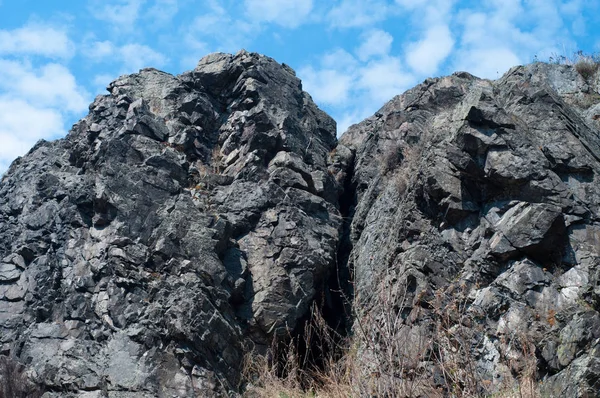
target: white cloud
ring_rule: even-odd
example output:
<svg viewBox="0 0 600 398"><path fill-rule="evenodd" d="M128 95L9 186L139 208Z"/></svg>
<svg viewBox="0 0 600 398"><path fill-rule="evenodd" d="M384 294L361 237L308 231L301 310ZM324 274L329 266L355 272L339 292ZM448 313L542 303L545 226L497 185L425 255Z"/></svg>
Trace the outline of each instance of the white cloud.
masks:
<svg viewBox="0 0 600 398"><path fill-rule="evenodd" d="M338 48L334 50L323 55L320 61L322 68L335 68L347 71L351 71L357 68L359 64L353 55L341 48Z"/></svg>
<svg viewBox="0 0 600 398"><path fill-rule="evenodd" d="M159 24L163 25L170 22L173 18L179 11L179 7L178 0L156 0L152 7L148 10L147 15L149 17L155 22Z"/></svg>
<svg viewBox="0 0 600 398"><path fill-rule="evenodd" d="M95 41L87 43L84 43L81 52L87 57L95 61L100 61L104 60L113 56L116 51L115 45L111 41L105 40L107 41Z"/></svg>
<svg viewBox="0 0 600 398"><path fill-rule="evenodd" d="M0 146L0 161L5 161L26 153L35 142L42 138L47 139L52 138L63 133L63 118L59 112L50 108L41 108L35 107L23 100L0 96L0 135L2 142L2 146Z"/></svg>
<svg viewBox="0 0 600 398"><path fill-rule="evenodd" d="M246 12L249 17L255 21L260 22L268 22L278 24L285 27L291 28L295 28L302 24L309 15L313 7L313 0L244 0Z"/></svg>
<svg viewBox="0 0 600 398"><path fill-rule="evenodd" d="M427 4L428 0L395 0L395 2L403 7L411 10L416 9L422 7Z"/></svg>
<svg viewBox="0 0 600 398"><path fill-rule="evenodd" d="M333 105L340 105L347 102L349 92L353 83L353 77L343 72L332 69L326 69L316 70L311 66L300 69L299 74L303 79L303 89L309 93L317 103Z"/></svg>
<svg viewBox="0 0 600 398"><path fill-rule="evenodd" d="M316 66L306 66L299 69L298 74L303 81L303 88L310 93L317 104L323 106L338 122L338 133L345 131L349 125L359 122L377 110L387 101L400 94L410 87L415 84L415 77L406 71L399 57L395 57L381 52L373 56L367 62L361 62L343 49L337 49L322 56Z"/></svg>
<svg viewBox="0 0 600 398"><path fill-rule="evenodd" d="M75 49L73 44L69 39L65 31L49 26L32 24L12 30L0 30L0 55L4 54L11 55L39 55L49 57L70 58L74 53Z"/></svg>
<svg viewBox="0 0 600 398"><path fill-rule="evenodd" d="M222 31L224 27L230 27L232 20L229 14L218 2L210 1L210 5L207 12L199 15L194 19L190 27L194 32L201 33L205 35L217 35ZM227 32L230 29L226 29Z"/></svg>
<svg viewBox="0 0 600 398"><path fill-rule="evenodd" d="M361 61L365 61L374 56L380 56L389 54L393 40L393 37L388 32L378 29L374 29L363 35L362 42L356 51L357 56Z"/></svg>
<svg viewBox="0 0 600 398"><path fill-rule="evenodd" d="M414 77L403 69L400 59L396 57L386 57L379 60L369 62L366 66L362 67L359 72L360 76L358 82L359 87L368 92L370 98L380 106L391 99L395 96L400 94L414 84Z"/></svg>
<svg viewBox="0 0 600 398"><path fill-rule="evenodd" d="M93 62L116 62L121 63L121 73L133 73L145 67L155 67L160 68L166 64L167 58L162 54L146 45L135 43L131 43L120 46L115 45L112 41L94 41L85 43L81 52Z"/></svg>
<svg viewBox="0 0 600 398"><path fill-rule="evenodd" d="M454 60L453 65L454 69L466 70L481 77L498 78L512 66L531 61L536 54L542 60L553 54L571 56L570 49L577 48L572 39L573 31L566 26L569 17L572 23L576 23L581 4L577 1L562 4L554 0L529 0L525 2L521 0L491 0L476 9L464 9L458 15L457 19L462 30L457 50L453 56ZM579 26L579 30L585 29L585 26Z"/></svg>
<svg viewBox="0 0 600 398"><path fill-rule="evenodd" d="M118 77L116 74L98 74L93 77L92 82L94 90L94 93L105 93L106 89L107 86Z"/></svg>
<svg viewBox="0 0 600 398"><path fill-rule="evenodd" d="M90 11L95 18L102 21L108 22L122 29L129 30L133 28L139 16L141 7L145 2L147 0L92 0L90 4Z"/></svg>
<svg viewBox="0 0 600 398"><path fill-rule="evenodd" d="M373 114L372 109L368 108L359 108L348 112L344 112L337 115L336 119L337 125L337 130L338 136L345 132L351 125L356 124L365 119Z"/></svg>
<svg viewBox="0 0 600 398"><path fill-rule="evenodd" d="M212 0L207 0L204 13L195 17L191 24L187 25L181 34L186 47L186 53L181 59L181 65L187 68L193 67L197 64L198 60L209 52L220 51L235 53L251 44L254 37L260 33L261 29L259 25L245 21L234 19L231 15L218 1Z"/></svg>
<svg viewBox="0 0 600 398"><path fill-rule="evenodd" d="M118 51L126 70L130 72L135 72L145 67L162 67L167 61L166 57L160 53L145 45L137 44L128 44L121 47Z"/></svg>
<svg viewBox="0 0 600 398"><path fill-rule="evenodd" d="M78 113L86 110L89 102L87 92L77 85L75 78L67 68L55 63L50 63L34 69L30 64L25 62L4 60L0 59L0 92L9 92L11 96L25 100L29 103L39 107L59 107L65 111Z"/></svg>
<svg viewBox="0 0 600 398"><path fill-rule="evenodd" d="M331 26L341 28L362 27L367 26L386 19L391 16L392 11L385 0L342 0L341 3L331 9L327 16L330 22Z"/></svg>
<svg viewBox="0 0 600 398"><path fill-rule="evenodd" d="M428 28L423 39L415 43L411 43L408 47L406 56L408 65L417 73L421 75L432 75L437 73L440 65L450 54L454 45L454 40L448 26L444 25L436 25Z"/></svg>
<svg viewBox="0 0 600 398"><path fill-rule="evenodd" d="M77 84L75 78L65 66L54 63L50 63L36 67L25 61L20 61L0 59L0 139L2 143L0 147L0 173L4 172L13 159L26 153L33 144L40 139L52 139L63 135L66 131L64 124L65 119L86 112L89 101L89 94Z"/></svg>
<svg viewBox="0 0 600 398"><path fill-rule="evenodd" d="M195 37L194 33L189 32L184 36L184 41L188 50L180 61L180 65L185 69L192 69L196 67L201 57L209 53L210 46L207 42L200 40Z"/></svg>
<svg viewBox="0 0 600 398"><path fill-rule="evenodd" d="M498 79L504 73L513 66L521 64L522 61L516 53L509 48L495 47L489 49L481 48L461 52L459 56L460 60L458 70L465 70L478 77L492 79Z"/></svg>

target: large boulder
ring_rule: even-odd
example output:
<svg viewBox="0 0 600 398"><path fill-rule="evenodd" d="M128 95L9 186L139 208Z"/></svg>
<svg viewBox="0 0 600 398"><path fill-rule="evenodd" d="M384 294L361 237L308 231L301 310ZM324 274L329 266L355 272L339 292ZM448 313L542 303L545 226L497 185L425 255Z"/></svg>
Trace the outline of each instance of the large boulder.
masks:
<svg viewBox="0 0 600 398"><path fill-rule="evenodd" d="M202 59L196 68L177 77L150 68L118 79L108 86L109 95L98 96L90 106L90 114L76 124L66 138L53 142L39 142L26 156L14 162L0 186L0 352L22 360L52 396L157 397L219 396L238 389L243 358L248 350L264 351L274 338L296 334L313 301L321 296L335 266L341 218L337 208L338 184L327 171L327 155L336 145L336 123L316 107L291 69L266 57L243 51L235 55L214 54Z"/></svg>
<svg viewBox="0 0 600 398"><path fill-rule="evenodd" d="M393 385L399 378L423 385L423 396L440 389L446 393L481 394L518 387L519 380L542 380L542 392L551 396L597 396L600 369L598 365L598 329L600 258L600 125L595 115L600 113L598 76L585 80L570 66L538 63L514 68L497 81L482 80L463 72L442 78L430 79L385 104L375 115L352 127L339 139L348 165L342 174L336 166L331 168L346 188L345 194L354 198L347 214L352 220L348 233L348 267L354 275L355 332L365 360L365 377L377 373L373 386ZM419 335L420 347L410 360L399 361L406 353L388 343L409 330ZM376 332L364 326L368 321L377 323Z"/></svg>
<svg viewBox="0 0 600 398"><path fill-rule="evenodd" d="M335 331L334 346L350 331L353 386L359 396L421 396L493 394L533 380L542 380L541 393L551 396L596 396L600 377L600 148L598 75L583 79L572 66L537 64L512 69L498 81L481 80L465 72L426 81L387 103L375 115L350 128L337 143L334 121L316 107L291 68L267 57L243 51L235 55L213 54L203 58L195 69L176 77L150 68L118 79L90 105L90 114L76 124L66 138L53 142L40 141L27 155L15 161L0 183L0 353L26 364L28 376L42 384L48 397L104 398L226 396L240 391L244 358L249 352L269 355L270 344L282 347L301 334L315 307Z"/></svg>

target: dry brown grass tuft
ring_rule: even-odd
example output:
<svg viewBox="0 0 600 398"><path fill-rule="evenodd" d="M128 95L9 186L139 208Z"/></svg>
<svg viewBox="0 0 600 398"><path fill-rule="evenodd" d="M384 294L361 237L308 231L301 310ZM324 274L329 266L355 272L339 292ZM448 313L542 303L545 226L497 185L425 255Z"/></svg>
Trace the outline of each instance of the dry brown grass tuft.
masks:
<svg viewBox="0 0 600 398"><path fill-rule="evenodd" d="M383 276L376 291L368 297L356 297L361 306L354 314L353 336L343 339L328 327L315 307L312 322L308 323L304 335L306 347L311 347L311 341L319 340L317 351L327 353L318 366L298 354L297 345L292 341L283 354L274 348L266 355L252 355L247 356L245 377L247 381L244 397L304 398L309 397L335 398L350 397L463 397L534 398L540 397L536 375L536 360L532 345L523 337L514 337L509 344L521 351L520 359L501 364L507 369L501 383L479 370L475 353L482 350L485 337L484 324L470 311L467 289L459 285L440 290L433 295L428 295L416 288L410 275L394 275L390 272ZM420 305L428 307L428 323L418 314Z"/></svg>
<svg viewBox="0 0 600 398"><path fill-rule="evenodd" d="M576 70L586 81L594 75L599 68L599 64L592 57L586 56L582 56L575 62L574 66Z"/></svg>
<svg viewBox="0 0 600 398"><path fill-rule="evenodd" d="M23 365L12 359L4 356L0 356L0 398L40 398L44 392L30 380Z"/></svg>
<svg viewBox="0 0 600 398"><path fill-rule="evenodd" d="M211 154L211 160L213 169L213 173L217 174L221 172L221 164L222 156L221 149L220 145L217 145L212 149Z"/></svg>

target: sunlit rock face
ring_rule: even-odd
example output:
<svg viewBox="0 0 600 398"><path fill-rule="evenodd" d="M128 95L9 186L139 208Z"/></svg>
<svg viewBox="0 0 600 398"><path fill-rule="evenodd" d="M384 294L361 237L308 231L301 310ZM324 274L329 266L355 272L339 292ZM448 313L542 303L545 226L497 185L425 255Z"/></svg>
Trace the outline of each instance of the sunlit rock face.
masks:
<svg viewBox="0 0 600 398"><path fill-rule="evenodd" d="M150 68L114 81L90 106L90 113L62 140L38 143L26 156L15 161L0 183L0 352L20 360L51 397L158 397L223 396L240 391L243 357L251 350L264 354L272 343L300 334L315 302L332 325L354 338L369 377L387 372L406 381L418 374L422 394L446 389L452 375L441 368L441 359L460 356L455 362L492 391L517 374L543 379L542 391L550 396L595 396L600 376L600 181L600 109L598 76L584 79L570 66L538 64L514 68L498 81L481 80L465 72L427 81L388 102L377 114L352 127L337 142L335 122L314 104L292 69L267 57L243 51L235 55L213 54L203 58L195 69L176 77ZM381 330L388 330L414 360L403 363L401 372L378 364Z"/></svg>
<svg viewBox="0 0 600 398"><path fill-rule="evenodd" d="M162 396L219 396L238 388L243 356L248 349L264 350L274 337L293 332L335 268L341 220L337 207L339 186L327 170L328 153L336 146L335 122L316 107L291 69L263 56L242 52L236 55L214 54L202 59L196 69L176 77L150 68L118 79L107 88L110 94L97 97L90 107L90 114L74 126L65 140L38 143L25 157L16 161L5 176L0 189L0 319L2 351L19 357L34 371L49 391L107 394L112 397Z"/></svg>
<svg viewBox="0 0 600 398"><path fill-rule="evenodd" d="M586 80L571 66L536 64L514 68L497 81L482 80L465 73L429 80L390 101L373 116L350 128L341 139L338 148L347 148L355 163L344 184L355 187L355 207L350 233L349 267L355 272L356 305L379 306L379 314L401 310L402 329L423 330L426 337L437 338L433 326L444 310L449 317L446 329L459 338L461 328L468 328L471 341L460 343L466 348L476 376L490 385L501 384L507 374L519 374L533 357L533 374L543 381L541 390L551 396L597 396L600 371L600 334L596 326L599 314L600 250L600 101L598 76ZM386 306L377 298L392 286L399 292ZM441 369L434 361L419 368L433 374ZM431 377L431 388L442 387L445 381Z"/></svg>

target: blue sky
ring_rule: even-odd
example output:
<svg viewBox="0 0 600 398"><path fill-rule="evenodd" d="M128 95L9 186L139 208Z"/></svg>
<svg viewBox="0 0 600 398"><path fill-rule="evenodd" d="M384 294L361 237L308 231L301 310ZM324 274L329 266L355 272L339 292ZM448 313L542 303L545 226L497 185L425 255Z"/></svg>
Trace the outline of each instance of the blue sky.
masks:
<svg viewBox="0 0 600 398"><path fill-rule="evenodd" d="M73 123L86 114L88 105L117 76L151 66L176 74L193 68L202 56L215 51L236 52L243 48L265 54L292 66L303 80L304 87L318 104L338 121L338 132L372 114L389 99L429 77L449 74L457 70L465 70L482 77L495 79L512 66L558 55L571 55L577 50L591 53L600 51L600 0L493 0L471 1L444 0L137 0L0 0L0 174L15 157L22 155L39 139L52 139L64 136Z"/></svg>

